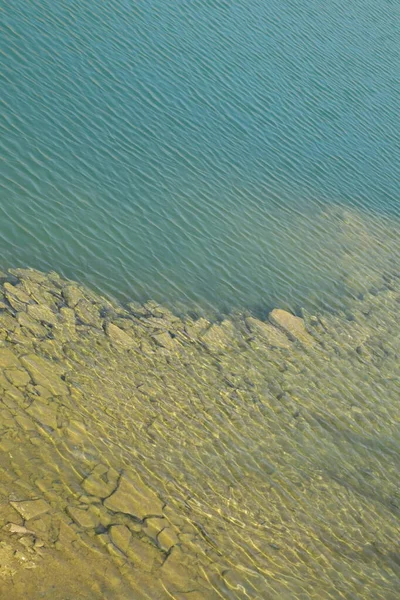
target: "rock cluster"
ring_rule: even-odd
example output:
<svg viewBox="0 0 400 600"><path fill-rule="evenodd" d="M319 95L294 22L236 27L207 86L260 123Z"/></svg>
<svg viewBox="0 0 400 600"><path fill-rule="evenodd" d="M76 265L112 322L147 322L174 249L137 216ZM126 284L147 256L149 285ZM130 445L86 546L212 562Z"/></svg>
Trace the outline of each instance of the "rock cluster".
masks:
<svg viewBox="0 0 400 600"><path fill-rule="evenodd" d="M280 309L273 310L265 323L248 314L236 314L219 322L177 316L153 302L121 306L59 276L15 268L0 280L0 595L12 599L50 597L189 599L315 597L395 599L398 573L399 495L396 469L400 338L398 323L400 284L395 277L387 287L353 300L351 313L330 315L293 315Z"/></svg>

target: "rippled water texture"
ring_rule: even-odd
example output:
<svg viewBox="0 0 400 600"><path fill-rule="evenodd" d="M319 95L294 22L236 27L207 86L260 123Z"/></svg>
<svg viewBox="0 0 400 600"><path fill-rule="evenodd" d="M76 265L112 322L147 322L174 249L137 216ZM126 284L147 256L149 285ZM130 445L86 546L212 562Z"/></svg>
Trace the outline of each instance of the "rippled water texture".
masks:
<svg viewBox="0 0 400 600"><path fill-rule="evenodd" d="M340 243L325 227L324 212L332 203L398 215L399 175L398 119L399 109L399 6L397 2L364 0L320 2L311 0L257 2L189 1L37 1L1 2L1 86L0 245L2 267L26 265L60 272L120 298L153 299L179 307L225 310L242 305L259 312L273 306L338 305L347 291L332 254L342 257Z"/></svg>
<svg viewBox="0 0 400 600"><path fill-rule="evenodd" d="M399 413L400 371L399 113L399 3L387 0L279 1L185 1L1 0L0 287L0 598L10 600L329 600L398 600L400 574Z"/></svg>

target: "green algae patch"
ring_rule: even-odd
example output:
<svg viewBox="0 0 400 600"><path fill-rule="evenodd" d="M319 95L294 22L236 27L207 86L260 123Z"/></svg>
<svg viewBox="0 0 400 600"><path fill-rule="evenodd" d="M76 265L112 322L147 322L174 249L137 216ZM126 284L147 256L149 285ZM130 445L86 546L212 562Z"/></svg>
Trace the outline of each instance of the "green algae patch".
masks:
<svg viewBox="0 0 400 600"><path fill-rule="evenodd" d="M0 594L12 600L54 598L178 600L336 597L386 600L397 597L400 520L398 486L398 410L400 338L398 323L400 280L394 273L380 286L351 298L344 313L296 314L274 308L265 322L240 311L217 322L203 317L179 316L155 303L119 305L53 273L48 275L27 269L15 269L12 282L2 284L0 314Z"/></svg>

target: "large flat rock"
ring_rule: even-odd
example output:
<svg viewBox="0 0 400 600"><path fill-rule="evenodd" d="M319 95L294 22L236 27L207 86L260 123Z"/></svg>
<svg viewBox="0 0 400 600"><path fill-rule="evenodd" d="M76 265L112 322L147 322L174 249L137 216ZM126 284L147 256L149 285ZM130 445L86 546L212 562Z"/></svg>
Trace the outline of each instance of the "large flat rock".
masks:
<svg viewBox="0 0 400 600"><path fill-rule="evenodd" d="M281 309L274 309L269 315L269 319L271 323L285 332L290 339L300 341L301 343L309 345L314 343L314 339L307 331L303 319Z"/></svg>
<svg viewBox="0 0 400 600"><path fill-rule="evenodd" d="M58 365L42 357L32 354L21 357L21 361L23 365L29 373L32 379L36 385L41 385L48 390L54 395L64 395L68 394L68 388L61 378L61 375L63 371Z"/></svg>
<svg viewBox="0 0 400 600"><path fill-rule="evenodd" d="M121 477L117 490L103 502L106 507L114 512L119 512L132 515L141 520L152 515L162 515L163 504L156 494L141 481L138 476L125 474Z"/></svg>
<svg viewBox="0 0 400 600"><path fill-rule="evenodd" d="M0 350L0 368L5 368L20 367L21 365L17 357L9 348L5 347L1 347Z"/></svg>
<svg viewBox="0 0 400 600"><path fill-rule="evenodd" d="M290 342L287 336L279 329L269 323L264 322L249 316L246 320L246 323L250 330L255 336L259 336L265 343L272 347L285 348L290 348Z"/></svg>
<svg viewBox="0 0 400 600"><path fill-rule="evenodd" d="M34 499L36 500L14 501L10 502L11 506L21 515L24 520L29 520L44 514L50 510L50 506L45 500L41 499Z"/></svg>

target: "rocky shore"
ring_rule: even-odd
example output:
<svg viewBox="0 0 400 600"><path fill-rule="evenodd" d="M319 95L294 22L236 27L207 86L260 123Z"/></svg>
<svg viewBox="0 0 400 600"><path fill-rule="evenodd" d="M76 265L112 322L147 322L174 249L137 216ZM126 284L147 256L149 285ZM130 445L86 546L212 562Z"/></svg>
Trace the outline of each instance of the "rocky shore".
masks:
<svg viewBox="0 0 400 600"><path fill-rule="evenodd" d="M354 598L396 600L400 570L399 416L400 280L395 276L352 300L345 313L294 315L276 308L264 322L240 311L220 322L177 316L157 303L119 305L55 274L15 268L0 277L0 596L12 599L159 599Z"/></svg>

